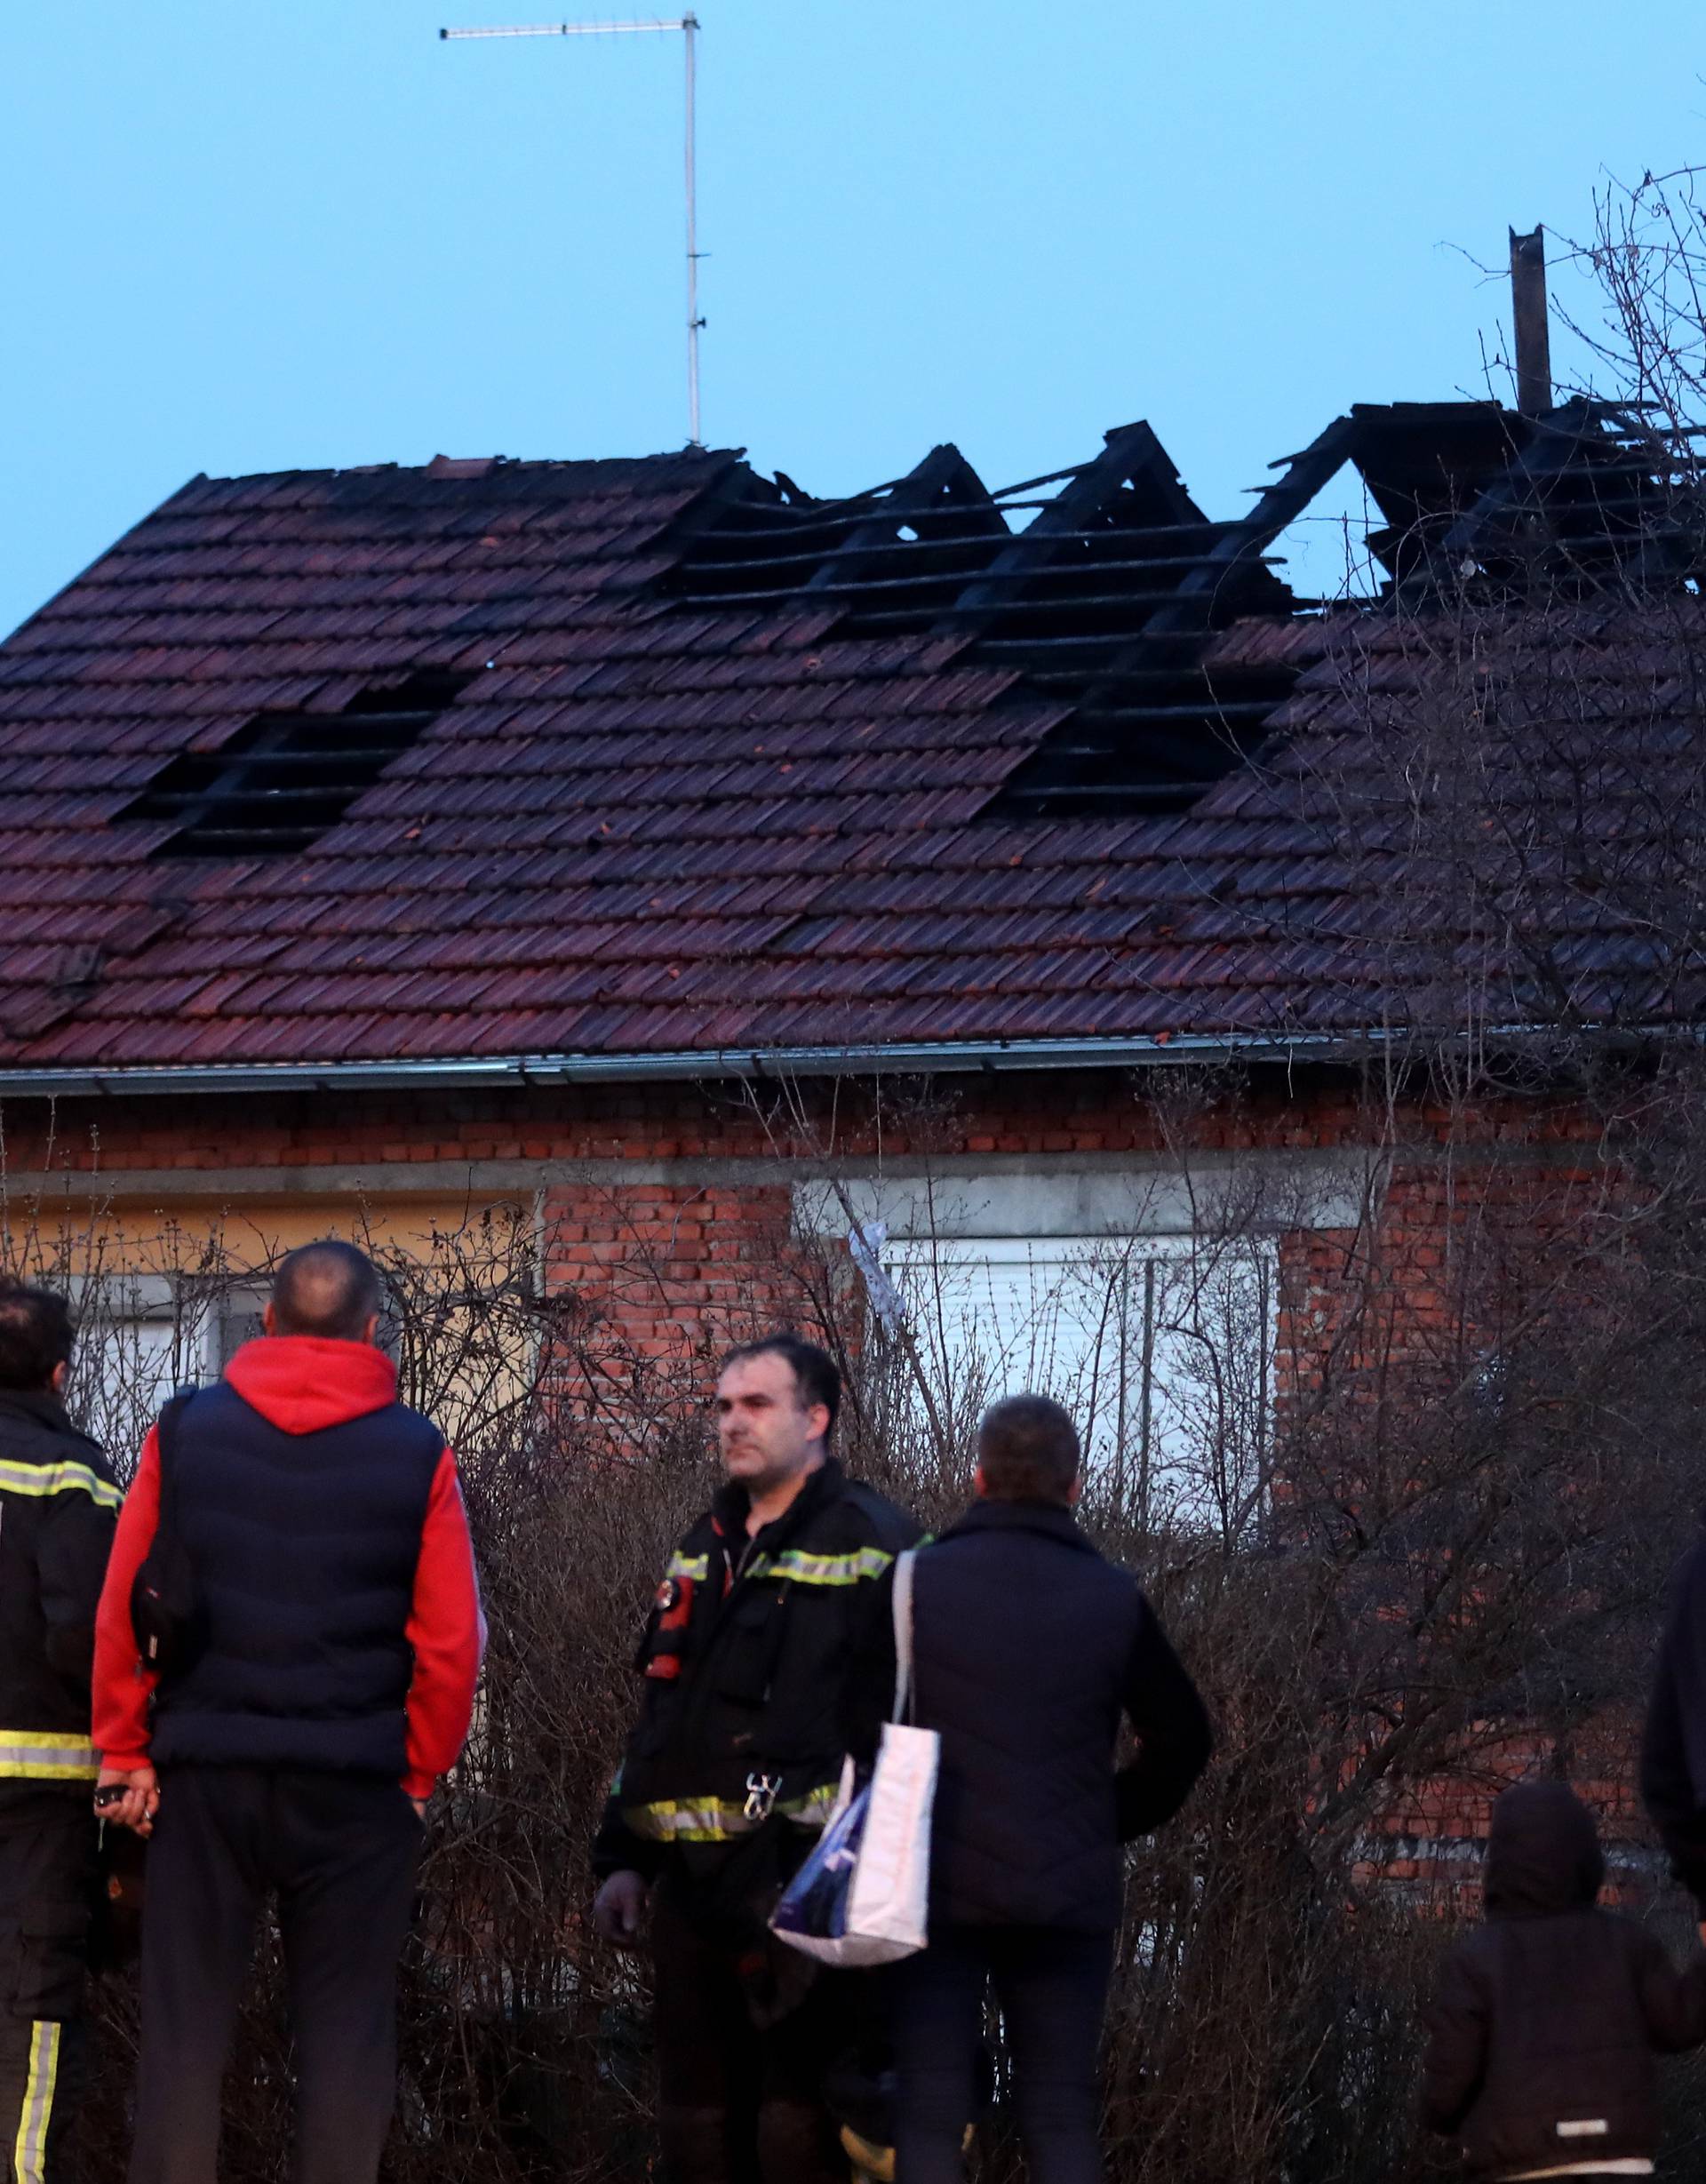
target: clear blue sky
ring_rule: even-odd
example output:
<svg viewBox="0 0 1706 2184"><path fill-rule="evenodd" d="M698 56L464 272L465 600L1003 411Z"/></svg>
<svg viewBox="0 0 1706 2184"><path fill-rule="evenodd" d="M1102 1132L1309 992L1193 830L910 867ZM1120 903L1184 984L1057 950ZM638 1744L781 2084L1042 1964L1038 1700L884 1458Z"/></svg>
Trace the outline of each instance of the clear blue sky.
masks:
<svg viewBox="0 0 1706 2184"><path fill-rule="evenodd" d="M824 492L882 481L953 438L993 485L1085 457L1110 426L1146 416L1214 513L1349 403L1479 392L1481 342L1496 340L1505 299L1459 252L1501 259L1507 221L1584 233L1597 183L1706 156L1706 22L1696 0L1651 0L1624 28L1583 0L1426 0L1423 5L1059 0L703 0L701 160L706 434ZM530 21L530 0L86 0L9 9L0 76L4 334L0 345L0 629L12 626L188 475L494 452L536 457L650 452L684 440L678 39L440 43L440 21Z"/></svg>

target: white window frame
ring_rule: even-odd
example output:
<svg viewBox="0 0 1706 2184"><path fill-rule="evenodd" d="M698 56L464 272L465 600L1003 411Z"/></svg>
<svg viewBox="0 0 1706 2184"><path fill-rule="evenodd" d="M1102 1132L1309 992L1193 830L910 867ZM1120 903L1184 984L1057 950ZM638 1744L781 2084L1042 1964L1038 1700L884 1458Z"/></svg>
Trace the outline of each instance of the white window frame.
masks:
<svg viewBox="0 0 1706 2184"><path fill-rule="evenodd" d="M1254 1279L1263 1339L1243 1371L1232 1478L1210 1449L1199 1451L1202 1491L1193 1497L1174 1494L1169 1520L1244 1538L1265 1509L1278 1349L1280 1239L1311 1231L1359 1229L1388 1188L1389 1165L1378 1148L1256 1148L1177 1158L1165 1154L897 1157L881 1168L833 1180L822 1175L793 1186L793 1231L833 1252L849 1250L871 1308L873 1343L885 1305L883 1265L899 1270L925 1251L969 1256L1028 1252L1039 1257L1128 1254L1131 1263L1173 1269L1197 1263L1246 1271ZM1130 1449L1111 1476L1092 1420L1087 1474L1091 1496L1144 1500L1142 1479L1133 1494ZM941 1426L958 1445L969 1429L962 1407L943 1402L942 1364L920 1354ZM924 1404L921 1396L907 1412L910 1424Z"/></svg>
<svg viewBox="0 0 1706 2184"><path fill-rule="evenodd" d="M1278 1253L1273 1238L1130 1237L892 1237L881 1247L881 1264L901 1295L919 1363L937 1388L969 1383L977 1405L1023 1391L1053 1395L1072 1411L1084 1439L1086 1494L1147 1528L1160 1524L1233 1535L1245 1533L1264 1503L1277 1317ZM1214 1327L1216 1311L1247 1325ZM981 1355L976 1337L986 1330L994 1339Z"/></svg>
<svg viewBox="0 0 1706 2184"><path fill-rule="evenodd" d="M72 1298L82 1328L74 1366L80 1411L92 1433L122 1462L134 1450L165 1400L179 1389L214 1382L229 1359L233 1323L257 1315L260 1301L258 1292L201 1285L159 1274L115 1273L89 1278ZM171 1335L170 1348L153 1340L163 1332ZM158 1364L150 1367L147 1352L157 1352Z"/></svg>

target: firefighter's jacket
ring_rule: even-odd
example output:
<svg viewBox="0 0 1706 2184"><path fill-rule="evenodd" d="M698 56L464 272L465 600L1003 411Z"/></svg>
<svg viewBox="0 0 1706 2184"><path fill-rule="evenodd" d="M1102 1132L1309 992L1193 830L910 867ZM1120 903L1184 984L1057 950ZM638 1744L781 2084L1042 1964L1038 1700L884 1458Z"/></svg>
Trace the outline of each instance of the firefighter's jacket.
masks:
<svg viewBox="0 0 1706 2184"><path fill-rule="evenodd" d="M0 1391L0 1799L20 1785L90 1782L98 1772L91 1738L91 1683L95 1617L122 1494L100 1447L72 1426L57 1396Z"/></svg>
<svg viewBox="0 0 1706 2184"><path fill-rule="evenodd" d="M642 1707L594 1846L594 1867L602 1877L624 1868L655 1876L670 1847L725 1845L754 1833L773 1813L806 1829L820 1826L834 1797L847 1747L848 1677L882 1574L920 1533L909 1518L832 1460L810 1476L787 1511L749 1540L745 1491L727 1486L673 1554L655 1598L636 1660L644 1684Z"/></svg>

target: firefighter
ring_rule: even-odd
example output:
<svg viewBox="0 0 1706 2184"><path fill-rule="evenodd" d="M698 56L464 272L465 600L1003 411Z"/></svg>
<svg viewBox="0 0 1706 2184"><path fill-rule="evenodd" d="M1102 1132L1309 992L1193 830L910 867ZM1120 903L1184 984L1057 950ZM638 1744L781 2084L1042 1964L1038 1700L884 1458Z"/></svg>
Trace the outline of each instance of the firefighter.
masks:
<svg viewBox="0 0 1706 2184"><path fill-rule="evenodd" d="M882 1574L919 1528L873 1490L849 1479L829 1452L841 1386L833 1360L817 1346L785 1332L733 1350L722 1363L715 1402L725 1485L670 1559L639 1649L643 1701L594 1848L594 1925L607 1940L632 1946L650 1897L661 2139L673 2184L814 2184L849 2174L823 2099L823 2074L835 2054L857 2037L867 1982L861 1974L815 1974L810 1960L773 1942L764 1923L780 1887L801 1861L834 1798L846 1749L849 1670Z"/></svg>
<svg viewBox="0 0 1706 2184"><path fill-rule="evenodd" d="M61 1399L74 1340L67 1300L50 1291L12 1286L0 1289L0 2139L13 2184L52 2184L63 2172L63 2140L83 2076L83 2015L91 1917L97 1892L99 1831L89 1801L98 1768L91 1738L91 1680L96 1613L121 1495L101 1448L71 1425Z"/></svg>

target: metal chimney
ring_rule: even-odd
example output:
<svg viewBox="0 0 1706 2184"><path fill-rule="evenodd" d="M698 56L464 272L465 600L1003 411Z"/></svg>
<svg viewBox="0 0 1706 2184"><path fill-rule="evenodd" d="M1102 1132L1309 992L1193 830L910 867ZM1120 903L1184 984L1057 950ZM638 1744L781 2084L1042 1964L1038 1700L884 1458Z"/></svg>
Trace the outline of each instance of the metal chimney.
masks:
<svg viewBox="0 0 1706 2184"><path fill-rule="evenodd" d="M1543 228L1538 226L1532 233L1520 235L1513 229L1509 231L1518 412L1535 417L1554 406L1551 366Z"/></svg>

